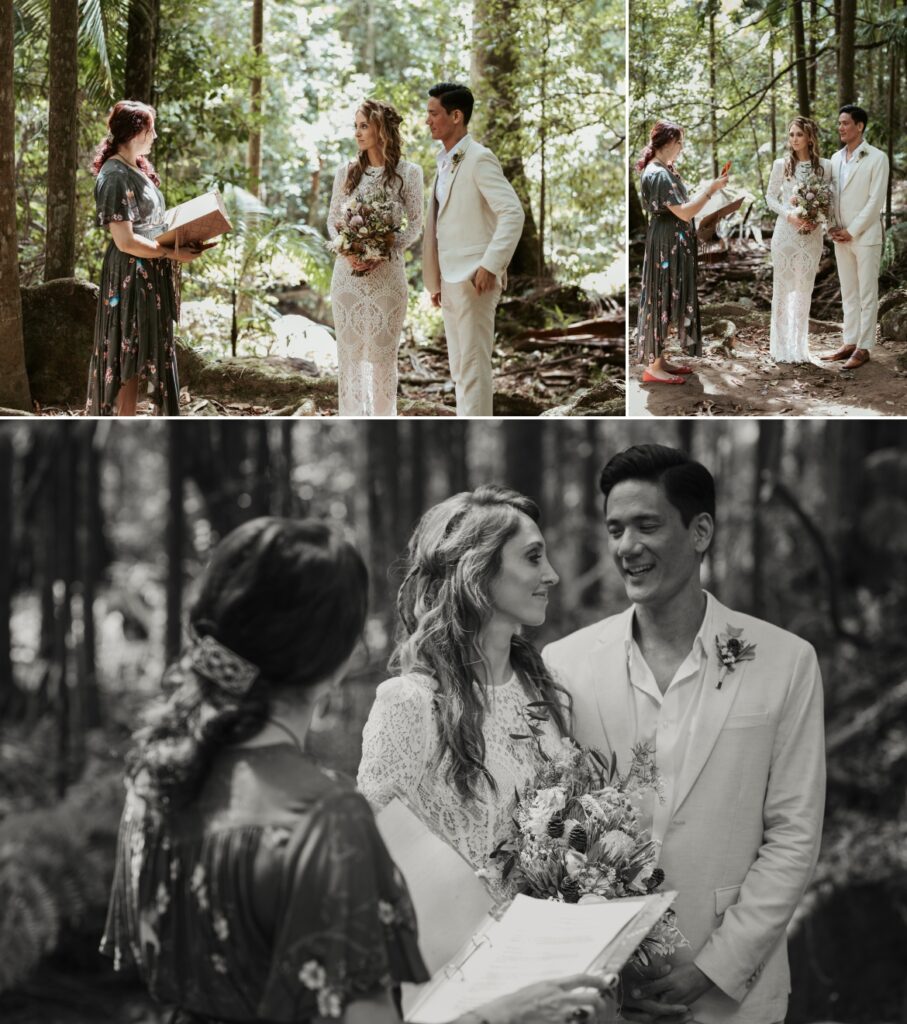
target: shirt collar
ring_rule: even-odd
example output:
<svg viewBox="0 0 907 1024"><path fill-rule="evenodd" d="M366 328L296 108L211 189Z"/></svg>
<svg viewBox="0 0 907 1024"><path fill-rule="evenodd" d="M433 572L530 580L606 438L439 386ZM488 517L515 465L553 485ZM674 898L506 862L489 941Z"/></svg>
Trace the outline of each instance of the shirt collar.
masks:
<svg viewBox="0 0 907 1024"><path fill-rule="evenodd" d="M714 615L715 598L707 591L703 591L706 596L706 606L700 627L694 639L691 651L698 646L702 654L708 654L707 638L712 634L712 622ZM624 645L628 656L634 640L633 629L636 615L635 605L632 612L628 617L627 624L624 635Z"/></svg>
<svg viewBox="0 0 907 1024"><path fill-rule="evenodd" d="M436 160L439 165L452 162L454 154L464 148L466 143L471 138L468 132L463 138L458 141L456 145L447 151L442 144L436 156Z"/></svg>

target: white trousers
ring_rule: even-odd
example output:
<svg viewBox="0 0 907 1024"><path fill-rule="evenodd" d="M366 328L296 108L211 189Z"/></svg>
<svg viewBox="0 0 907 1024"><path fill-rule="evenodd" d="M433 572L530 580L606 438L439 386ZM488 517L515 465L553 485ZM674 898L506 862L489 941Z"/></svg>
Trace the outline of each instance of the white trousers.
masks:
<svg viewBox="0 0 907 1024"><path fill-rule="evenodd" d="M495 288L479 295L471 281L456 283L441 281L441 303L451 375L455 388L457 416L492 416L492 355L494 336L495 311L501 295L501 283L499 279Z"/></svg>
<svg viewBox="0 0 907 1024"><path fill-rule="evenodd" d="M878 311L878 281L882 249L881 245L866 246L835 242L835 250L843 310L843 344L869 350L874 346Z"/></svg>

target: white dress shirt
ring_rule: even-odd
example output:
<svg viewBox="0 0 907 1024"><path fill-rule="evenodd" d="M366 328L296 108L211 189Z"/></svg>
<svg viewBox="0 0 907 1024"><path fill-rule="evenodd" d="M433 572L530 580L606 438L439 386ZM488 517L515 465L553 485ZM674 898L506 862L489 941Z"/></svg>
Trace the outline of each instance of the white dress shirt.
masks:
<svg viewBox="0 0 907 1024"><path fill-rule="evenodd" d="M681 773L704 693L704 682L709 642L714 643L715 631L712 624L714 600L707 592L704 616L690 651L678 668L663 695L633 635L634 616L629 617L625 643L630 686L628 690L629 720L635 723L633 745L644 743L654 752L661 788L660 797L650 792L641 806L641 824L648 829L659 847L673 814L675 785Z"/></svg>
<svg viewBox="0 0 907 1024"><path fill-rule="evenodd" d="M442 145L436 156L438 171L436 186L436 196L439 208L443 205L448 193L453 170L453 159L455 154L463 149L469 137L468 132L457 144L448 151Z"/></svg>
<svg viewBox="0 0 907 1024"><path fill-rule="evenodd" d="M840 168L840 188L842 191L846 184L850 172L856 161L862 142L851 153L845 148L842 158Z"/></svg>

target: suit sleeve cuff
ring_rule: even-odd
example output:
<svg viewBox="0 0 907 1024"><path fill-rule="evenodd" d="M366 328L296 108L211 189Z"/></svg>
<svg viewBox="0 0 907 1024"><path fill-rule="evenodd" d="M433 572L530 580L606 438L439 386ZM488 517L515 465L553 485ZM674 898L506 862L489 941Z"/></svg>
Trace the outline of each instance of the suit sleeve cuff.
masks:
<svg viewBox="0 0 907 1024"><path fill-rule="evenodd" d="M741 1002L748 992L750 986L745 982L740 982L731 977L726 965L722 965L714 950L707 945L700 952L693 961L696 967L706 975L717 988L736 1002Z"/></svg>

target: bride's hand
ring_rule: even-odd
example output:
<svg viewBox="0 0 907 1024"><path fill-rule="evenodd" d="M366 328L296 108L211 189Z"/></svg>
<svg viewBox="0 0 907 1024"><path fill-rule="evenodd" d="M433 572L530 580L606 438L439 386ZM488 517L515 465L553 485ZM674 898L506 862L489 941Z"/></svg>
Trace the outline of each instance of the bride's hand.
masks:
<svg viewBox="0 0 907 1024"><path fill-rule="evenodd" d="M353 255L346 255L346 258L353 270L363 272L369 272L377 266L377 262L369 261L364 261Z"/></svg>
<svg viewBox="0 0 907 1024"><path fill-rule="evenodd" d="M788 222L797 230L803 232L810 232L815 229L816 225L815 223L802 219L792 212L787 215Z"/></svg>

